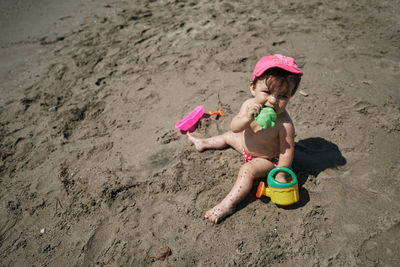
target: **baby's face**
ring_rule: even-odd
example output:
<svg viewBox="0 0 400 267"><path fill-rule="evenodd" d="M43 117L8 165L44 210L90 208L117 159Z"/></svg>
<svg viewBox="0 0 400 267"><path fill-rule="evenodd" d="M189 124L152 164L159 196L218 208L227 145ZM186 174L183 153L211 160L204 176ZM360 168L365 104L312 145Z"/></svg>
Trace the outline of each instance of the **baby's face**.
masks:
<svg viewBox="0 0 400 267"><path fill-rule="evenodd" d="M271 88L268 88L262 76L255 84L251 84L250 89L254 97L256 103L264 106L268 106L274 109L277 114L284 112L289 101L291 97L291 93L294 87L294 84L288 83L289 84L284 84L280 87L275 86L271 86Z"/></svg>

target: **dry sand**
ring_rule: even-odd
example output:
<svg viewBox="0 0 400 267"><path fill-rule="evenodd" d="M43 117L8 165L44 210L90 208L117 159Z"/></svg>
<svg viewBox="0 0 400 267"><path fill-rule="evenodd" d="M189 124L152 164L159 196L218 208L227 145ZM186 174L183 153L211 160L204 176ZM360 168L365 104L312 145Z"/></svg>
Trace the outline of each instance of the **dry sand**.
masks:
<svg viewBox="0 0 400 267"><path fill-rule="evenodd" d="M131 1L75 1L69 5L50 1L7 1L2 4L0 106L0 266L289 266L400 266L400 260L400 104L400 4L398 0L380 1L317 1ZM294 168L300 182L300 202L289 208L278 207L267 199L255 199L255 191L238 207L238 211L216 226L204 219L204 212L220 201L231 188L242 162L239 154L231 149L198 153L184 135L174 128L174 124L200 104L207 110L222 108L227 116L202 119L195 133L201 136L209 136L224 132L243 101L250 96L248 88L252 70L259 57L279 52L294 57L305 74L300 89L287 108L295 123L297 135Z"/></svg>

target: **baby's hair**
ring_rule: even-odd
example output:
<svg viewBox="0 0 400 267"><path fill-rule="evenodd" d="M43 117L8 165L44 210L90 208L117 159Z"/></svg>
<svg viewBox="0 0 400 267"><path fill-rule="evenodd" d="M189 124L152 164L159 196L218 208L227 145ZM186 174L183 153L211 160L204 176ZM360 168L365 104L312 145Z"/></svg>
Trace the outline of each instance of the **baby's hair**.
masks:
<svg viewBox="0 0 400 267"><path fill-rule="evenodd" d="M260 76L255 78L253 84L256 84L259 79L260 81L260 77L264 77L265 79L267 88L272 88L277 87L279 88L285 85L290 85L288 84L294 83L294 88L292 89L291 96L293 96L296 92L300 82L301 78L300 74L295 74L287 71L280 68L271 68L266 71L261 75Z"/></svg>

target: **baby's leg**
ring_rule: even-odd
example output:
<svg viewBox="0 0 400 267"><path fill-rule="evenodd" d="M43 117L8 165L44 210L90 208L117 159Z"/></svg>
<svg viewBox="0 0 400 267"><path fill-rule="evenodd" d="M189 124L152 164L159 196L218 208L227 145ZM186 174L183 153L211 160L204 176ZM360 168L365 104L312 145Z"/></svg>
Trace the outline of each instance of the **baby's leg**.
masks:
<svg viewBox="0 0 400 267"><path fill-rule="evenodd" d="M241 168L239 172L238 177L233 187L226 197L217 205L213 208L206 212L205 217L214 223L218 223L221 220L226 216L230 214L234 211L236 205L241 201L250 193L253 183L254 179L265 177L270 170L274 168L273 164L269 160L260 158L256 158L251 161L244 164Z"/></svg>
<svg viewBox="0 0 400 267"><path fill-rule="evenodd" d="M221 135L203 139L195 136L189 132L187 134L188 138L194 145L198 151L202 151L206 149L222 149L228 147L226 146L231 146L235 149L241 152L242 147L243 147L241 143L242 141L242 133L233 133L232 130Z"/></svg>

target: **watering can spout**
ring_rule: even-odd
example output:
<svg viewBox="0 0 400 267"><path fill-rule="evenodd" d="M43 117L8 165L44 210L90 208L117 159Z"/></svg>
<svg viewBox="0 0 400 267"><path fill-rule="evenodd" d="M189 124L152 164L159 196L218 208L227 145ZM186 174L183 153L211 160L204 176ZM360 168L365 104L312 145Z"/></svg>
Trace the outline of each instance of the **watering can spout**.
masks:
<svg viewBox="0 0 400 267"><path fill-rule="evenodd" d="M264 182L260 182L260 184L259 184L256 196L257 198L261 198L261 196L266 195L264 196L271 197L272 192L269 187L266 187Z"/></svg>

